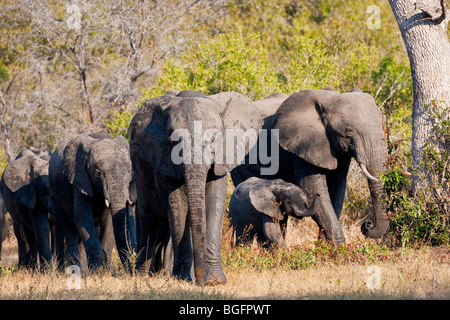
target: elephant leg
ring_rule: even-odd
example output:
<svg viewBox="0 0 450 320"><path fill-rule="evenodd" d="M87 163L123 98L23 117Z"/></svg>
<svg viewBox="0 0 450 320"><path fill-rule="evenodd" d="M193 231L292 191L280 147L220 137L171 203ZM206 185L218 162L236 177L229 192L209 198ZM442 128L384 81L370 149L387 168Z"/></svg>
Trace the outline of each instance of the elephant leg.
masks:
<svg viewBox="0 0 450 320"><path fill-rule="evenodd" d="M47 211L45 207L37 204L34 210L30 210L31 220L36 239L37 244L40 258L41 268L45 265L50 265L52 261L52 256L51 252L49 239L50 233L50 229L48 221L48 215Z"/></svg>
<svg viewBox="0 0 450 320"><path fill-rule="evenodd" d="M29 250L28 242L27 242L23 228L23 224L20 222L20 218L18 217L14 217L13 220L13 231L17 240L18 244L18 267L22 267L26 266L26 259L27 253ZM12 213L11 216L13 216Z"/></svg>
<svg viewBox="0 0 450 320"><path fill-rule="evenodd" d="M69 220L67 216L62 217L63 223L63 227L66 244L67 252L68 257L70 265L76 265L81 267L81 262L79 248L79 234L73 222Z"/></svg>
<svg viewBox="0 0 450 320"><path fill-rule="evenodd" d="M167 199L167 203L169 204L168 213L168 220L172 239L173 255L174 255L172 275L180 279L192 281L191 274L191 270L193 261L191 235L190 225L187 216L188 208L185 190L181 185L179 181L166 177L162 177L158 179L157 186L161 199ZM161 189L163 185L165 189Z"/></svg>
<svg viewBox="0 0 450 320"><path fill-rule="evenodd" d="M160 271L163 266L162 248L161 245L164 245L161 241L161 229L164 224L168 230L167 222L163 221L164 219L154 216L145 218L146 225L141 227L141 238L138 259L136 265L136 269L141 272L145 272L151 275L156 273Z"/></svg>
<svg viewBox="0 0 450 320"><path fill-rule="evenodd" d="M280 226L279 221L265 214L264 213L262 218L263 226L263 233L266 239L276 247L287 247L287 246L284 240Z"/></svg>
<svg viewBox="0 0 450 320"><path fill-rule="evenodd" d="M331 199L329 195L325 176L320 174L317 174L309 176L302 179L299 186L309 191L308 194L320 194L320 197L315 201L321 201L318 205L321 210L318 210L313 217L319 227L323 232L327 240L335 244L341 244L345 242L343 230L338 220L338 218L334 210Z"/></svg>
<svg viewBox="0 0 450 320"><path fill-rule="evenodd" d="M288 221L288 217L286 215L285 218L283 220L279 221L280 230L283 238L284 239L286 238L287 230Z"/></svg>
<svg viewBox="0 0 450 320"><path fill-rule="evenodd" d="M307 196L308 202L308 207L311 207L313 201L315 198L320 202L314 204L320 209L312 217L316 222L321 230L324 232L326 239L334 244L341 244L345 242L344 233L334 209L332 201L329 192L326 174L323 172L324 170L317 167L296 156L291 157L298 186L304 190ZM320 198L316 196L320 194Z"/></svg>
<svg viewBox="0 0 450 320"><path fill-rule="evenodd" d="M170 270L170 274L173 269L173 254L172 245L170 237L169 226L167 219L159 219L159 229L158 236L156 240L155 253L155 257L153 267L154 273L162 270L166 271Z"/></svg>
<svg viewBox="0 0 450 320"><path fill-rule="evenodd" d="M74 195L74 219L75 225L81 238L82 239L88 260L88 267L94 269L104 264L105 256L104 258L103 250L96 231L94 224L92 212L92 205L89 197L75 190Z"/></svg>
<svg viewBox="0 0 450 320"><path fill-rule="evenodd" d="M54 235L55 239L54 244L54 248L52 248L56 257L58 264L58 268L63 268L64 266L65 243L64 228L64 219L63 212L59 205L54 202L57 202L52 200L51 208L54 219Z"/></svg>
<svg viewBox="0 0 450 320"><path fill-rule="evenodd" d="M221 252L222 236L223 220L226 208L227 175L216 177L210 169L206 184L206 234L207 238L206 257L206 284L209 285L221 284L226 283L227 279L222 269Z"/></svg>
<svg viewBox="0 0 450 320"><path fill-rule="evenodd" d="M153 182L153 176L144 178L142 174L137 174L136 177L137 195L136 216L137 248L138 256L135 269L142 273L150 273L150 269L152 260L152 256L154 256L154 240L151 235L158 232L157 228L159 228L157 219L155 219L157 209L154 205L154 200L157 198L156 193L156 189ZM146 172L153 173L150 169Z"/></svg>
<svg viewBox="0 0 450 320"><path fill-rule="evenodd" d="M157 250L164 233L169 233L169 229L167 219L166 207L160 201L156 186L154 181L153 170L150 169L147 171L148 175L144 180L141 175L136 175L137 193L137 203L135 212L136 224L136 242L138 257L135 268L139 271L151 274L157 272L162 265L162 262L154 262L158 259L160 260L163 258L157 256ZM129 217L133 217L130 213Z"/></svg>
<svg viewBox="0 0 450 320"><path fill-rule="evenodd" d="M38 259L38 253L39 253L35 235L34 231L28 226L23 225L23 228L26 240L28 244L28 251L26 252L25 259L25 265L29 268L35 268L37 267Z"/></svg>
<svg viewBox="0 0 450 320"><path fill-rule="evenodd" d="M346 183L351 157L347 157L339 160L338 164L338 168L327 175L327 182L329 193L334 210L337 217L339 219L342 209L345 198L346 187Z"/></svg>

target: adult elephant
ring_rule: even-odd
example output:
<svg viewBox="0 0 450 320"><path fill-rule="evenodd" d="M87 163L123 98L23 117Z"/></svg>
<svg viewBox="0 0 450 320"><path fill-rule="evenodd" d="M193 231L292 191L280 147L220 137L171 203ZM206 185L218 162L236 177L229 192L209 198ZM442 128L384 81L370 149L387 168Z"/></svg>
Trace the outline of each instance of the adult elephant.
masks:
<svg viewBox="0 0 450 320"><path fill-rule="evenodd" d="M279 143L279 169L276 174L265 176L260 174L261 165L244 165L233 170L232 175L235 186L250 176L259 176L268 179L279 178L298 185L306 192L309 207L315 197L319 193L321 209L313 217L323 231L326 239L336 244L345 243L343 230L338 220L342 209L346 187L346 180L351 159L355 158L368 180L374 212L362 225L361 229L364 235L374 238L381 237L386 233L389 223L382 201L383 188L379 178L383 171L387 153L384 138L382 115L372 96L354 88L351 92L341 93L329 90L305 90L294 93L281 104L271 121L266 121L265 128L277 130Z"/></svg>
<svg viewBox="0 0 450 320"><path fill-rule="evenodd" d="M248 133L254 128L255 142L258 130L261 126L262 118L243 95L229 92L208 96L197 92L183 91L178 94L170 92L163 96L147 100L131 122L129 130L131 156L137 184L137 207L136 218L139 228L141 253L137 266L152 271L159 264L155 261L159 247L166 244L171 234L174 254L173 275L183 279L191 279L190 273L193 255L195 280L200 285L211 285L225 283L227 278L223 273L220 254L223 217L225 212L227 180L226 174L240 163L252 144L240 144L239 150L235 150L234 138L228 138L237 132Z"/></svg>
<svg viewBox="0 0 450 320"><path fill-rule="evenodd" d="M49 239L50 235L49 214L49 186L48 169L50 156L50 152L43 152L33 149L26 149L21 151L17 157L6 166L1 179L0 189L6 209L10 213L13 223L13 229L18 242L18 246L19 266L36 267L38 263L38 254L41 267L51 264L52 258L51 246Z"/></svg>
<svg viewBox="0 0 450 320"><path fill-rule="evenodd" d="M94 269L109 262L112 250L115 242L121 262L128 268L128 253L134 245L130 240L129 234L134 232L134 225L129 222L131 206L130 190L132 183L131 161L129 155L129 143L121 136L112 139L105 133L96 133L92 134L82 134L61 144L51 157L49 168L49 175L51 187L52 207L55 214L55 225L63 225L66 246L71 264L80 265L78 242L81 237L88 259L88 268Z"/></svg>

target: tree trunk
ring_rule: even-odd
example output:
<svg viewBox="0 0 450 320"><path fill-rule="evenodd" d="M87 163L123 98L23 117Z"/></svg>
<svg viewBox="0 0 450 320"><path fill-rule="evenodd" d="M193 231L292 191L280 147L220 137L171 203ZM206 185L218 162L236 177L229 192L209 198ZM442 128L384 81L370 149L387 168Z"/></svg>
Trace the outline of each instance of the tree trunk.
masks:
<svg viewBox="0 0 450 320"><path fill-rule="evenodd" d="M450 45L447 34L447 28L450 14L446 9L445 0L428 0L423 2L411 0L389 0L392 9L397 21L403 38L410 62L413 84L413 113L412 136L412 147L413 169L419 169L422 173L426 173L421 164L424 145L432 134L432 130L435 123L427 107L436 102L441 111L450 106ZM419 180L416 175L413 179L415 194L417 191Z"/></svg>
<svg viewBox="0 0 450 320"><path fill-rule="evenodd" d="M11 161L14 157L14 156L11 145L10 132L10 128L11 127L6 124L6 118L8 110L8 104L7 99L1 90L0 91L0 103L2 106L2 115L0 119L0 125L1 131L3 135L4 141L4 148L6 160L7 162Z"/></svg>

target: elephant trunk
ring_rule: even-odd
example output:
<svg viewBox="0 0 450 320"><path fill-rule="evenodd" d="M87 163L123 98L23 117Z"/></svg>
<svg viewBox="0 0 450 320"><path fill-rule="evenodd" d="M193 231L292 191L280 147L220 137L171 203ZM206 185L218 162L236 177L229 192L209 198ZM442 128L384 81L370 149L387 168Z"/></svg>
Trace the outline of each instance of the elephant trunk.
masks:
<svg viewBox="0 0 450 320"><path fill-rule="evenodd" d="M384 207L382 203L383 202L382 197L384 193L384 189L380 181L373 181L369 180L369 187L373 204L374 214L364 221L361 227L361 229L364 235L371 238L379 238L383 236L387 231L389 226L389 221Z"/></svg>
<svg viewBox="0 0 450 320"><path fill-rule="evenodd" d="M125 191L121 192L110 192L111 196L109 197L109 201L110 211L112 216L112 220L114 236L115 241L117 250L121 261L124 266L127 267L128 257L127 255L132 247L130 244L129 237L127 231L128 231L129 201L128 193ZM112 190L118 190L121 186L117 185L115 189L113 186Z"/></svg>
<svg viewBox="0 0 450 320"><path fill-rule="evenodd" d="M366 168L366 163L360 162L361 169L367 178L372 200L373 210L373 214L368 217L363 223L361 227L361 230L364 235L371 238L380 238L386 233L389 226L389 222L383 202L384 189L380 180L380 173L385 172L385 150L381 147L385 144L380 142L372 145L380 146L378 148L372 149L373 151L368 159Z"/></svg>
<svg viewBox="0 0 450 320"><path fill-rule="evenodd" d="M185 181L188 204L188 217L190 225L192 238L195 277L198 284L204 285L206 280L205 269L206 237L206 215L205 194L207 171L202 169L195 165L187 164L185 166Z"/></svg>

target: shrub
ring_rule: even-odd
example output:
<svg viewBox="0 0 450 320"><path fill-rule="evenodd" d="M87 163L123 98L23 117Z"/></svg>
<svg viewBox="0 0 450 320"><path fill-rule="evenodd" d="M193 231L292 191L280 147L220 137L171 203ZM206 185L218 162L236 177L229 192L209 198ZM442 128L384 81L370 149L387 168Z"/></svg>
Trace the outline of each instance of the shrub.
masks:
<svg viewBox="0 0 450 320"><path fill-rule="evenodd" d="M435 120L433 132L424 148L422 163L424 170L416 173L417 184L421 187L416 188L416 194L412 195L411 182L403 174L395 160L389 163L390 168L382 177L382 181L387 192L387 207L391 214L391 232L396 243L402 246L421 244L438 245L449 244L450 240L449 229L449 214L450 174L448 170L449 161L448 148L450 144L450 124L448 120L448 109L439 110L436 103L429 108L430 114Z"/></svg>
<svg viewBox="0 0 450 320"><path fill-rule="evenodd" d="M6 156L5 151L3 148L0 148L0 178L7 164Z"/></svg>
<svg viewBox="0 0 450 320"><path fill-rule="evenodd" d="M165 63L157 80L157 85L142 88L142 94L139 104L150 98L164 94L168 90L175 89L179 91L186 89L200 91L206 94L215 94L220 92L231 91L239 92L254 100L267 96L279 90L277 72L272 69L268 60L266 51L260 38L259 34L255 33L245 36L239 33L225 33L204 41L190 50L181 55L179 62L172 59Z"/></svg>
<svg viewBox="0 0 450 320"><path fill-rule="evenodd" d="M124 136L129 141L128 133L127 135L129 125L131 121L134 116L134 113L128 110L117 110L115 109L110 111L108 118L103 122L107 128L109 134L113 137L120 135Z"/></svg>

